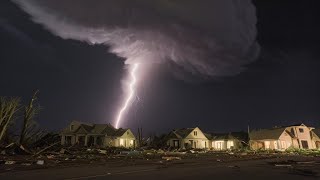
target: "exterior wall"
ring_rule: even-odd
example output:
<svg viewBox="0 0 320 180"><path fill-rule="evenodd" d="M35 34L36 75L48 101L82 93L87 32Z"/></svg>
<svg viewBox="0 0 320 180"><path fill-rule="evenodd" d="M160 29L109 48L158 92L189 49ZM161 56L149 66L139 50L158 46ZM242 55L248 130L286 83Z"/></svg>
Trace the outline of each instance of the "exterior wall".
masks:
<svg viewBox="0 0 320 180"><path fill-rule="evenodd" d="M75 136L76 135L68 135L62 134L61 137L61 145L67 145L66 142L67 144L66 139L68 137L72 138L71 139L71 145L74 145L76 143Z"/></svg>
<svg viewBox="0 0 320 180"><path fill-rule="evenodd" d="M167 141L167 145L171 147L178 148L184 148L184 146L181 139L172 139L174 138L170 139ZM174 143L177 142L178 144L178 145Z"/></svg>
<svg viewBox="0 0 320 180"><path fill-rule="evenodd" d="M250 140L250 145L251 149L256 150L262 149L265 150L280 150L279 147L279 140Z"/></svg>
<svg viewBox="0 0 320 180"><path fill-rule="evenodd" d="M132 130L128 130L120 137L114 137L106 136L104 141L104 145L108 147L108 146L117 147L134 148L136 147L136 141L135 137L131 131Z"/></svg>
<svg viewBox="0 0 320 180"><path fill-rule="evenodd" d="M222 150L227 150L227 141L225 140L214 140L216 141L212 141L211 144L211 148L215 150L219 150L217 151Z"/></svg>
<svg viewBox="0 0 320 180"><path fill-rule="evenodd" d="M243 148L242 147L241 141L240 141L237 139L229 139L227 140L215 140L211 141L211 148L214 150L231 150Z"/></svg>
<svg viewBox="0 0 320 180"><path fill-rule="evenodd" d="M287 132L283 132L279 138L278 143L278 149L281 150L285 150L289 148L298 148L297 145L296 140L293 139Z"/></svg>
<svg viewBox="0 0 320 180"><path fill-rule="evenodd" d="M311 132L312 138L312 142L314 149L320 149L320 137L318 136L313 132Z"/></svg>
<svg viewBox="0 0 320 180"><path fill-rule="evenodd" d="M293 127L289 127L286 129L290 132L294 132L294 136L298 138L298 147L296 148L301 148L302 150L303 146L302 141L306 141L308 145L309 146L305 149L313 149L315 148L311 138L310 132L311 132L310 128L305 126L291 126ZM300 130L298 129L302 129L303 131L304 132L300 132Z"/></svg>

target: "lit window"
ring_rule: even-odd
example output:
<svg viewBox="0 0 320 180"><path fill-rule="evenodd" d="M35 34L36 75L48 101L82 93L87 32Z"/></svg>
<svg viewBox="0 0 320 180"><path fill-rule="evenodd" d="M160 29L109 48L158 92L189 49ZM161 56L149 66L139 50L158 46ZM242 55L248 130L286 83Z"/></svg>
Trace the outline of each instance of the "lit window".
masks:
<svg viewBox="0 0 320 180"><path fill-rule="evenodd" d="M234 141L228 141L227 144L227 148L230 149L234 148Z"/></svg>
<svg viewBox="0 0 320 180"><path fill-rule="evenodd" d="M134 144L134 140L130 140L130 146L133 146Z"/></svg>
<svg viewBox="0 0 320 180"><path fill-rule="evenodd" d="M265 149L270 149L270 141L265 141Z"/></svg>
<svg viewBox="0 0 320 180"><path fill-rule="evenodd" d="M299 128L299 132L302 133L304 133L304 129L303 128Z"/></svg>
<svg viewBox="0 0 320 180"><path fill-rule="evenodd" d="M124 146L124 139L120 139L120 146Z"/></svg>

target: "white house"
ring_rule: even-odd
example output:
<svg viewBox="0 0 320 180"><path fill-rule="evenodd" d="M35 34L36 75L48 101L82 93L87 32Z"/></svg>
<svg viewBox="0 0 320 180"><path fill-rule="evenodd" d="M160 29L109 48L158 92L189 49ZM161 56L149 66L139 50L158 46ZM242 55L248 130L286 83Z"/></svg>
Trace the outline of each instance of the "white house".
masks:
<svg viewBox="0 0 320 180"><path fill-rule="evenodd" d="M209 145L209 141L208 139L202 131L197 127L193 128L186 128L174 130L169 133L167 137L167 145L178 149L186 149L190 148L199 149L203 149L210 148Z"/></svg>
<svg viewBox="0 0 320 180"><path fill-rule="evenodd" d="M223 150L232 150L239 149L245 146L245 142L246 144L248 140L248 134L244 132L231 132L229 133L222 133L218 134L216 133L208 134L207 136L211 141L211 148L214 150L222 151Z"/></svg>
<svg viewBox="0 0 320 180"><path fill-rule="evenodd" d="M76 144L82 146L94 146L109 147L107 146L133 148L136 144L136 140L134 135L130 129L121 129L123 128L118 129L114 128L111 124L92 124L84 123L73 121L61 132L61 145L74 145Z"/></svg>

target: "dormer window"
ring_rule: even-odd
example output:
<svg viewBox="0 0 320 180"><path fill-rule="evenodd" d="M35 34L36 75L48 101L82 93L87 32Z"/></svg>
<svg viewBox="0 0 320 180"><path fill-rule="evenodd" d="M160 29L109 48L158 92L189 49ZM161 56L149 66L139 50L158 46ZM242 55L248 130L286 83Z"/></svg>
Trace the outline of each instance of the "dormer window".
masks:
<svg viewBox="0 0 320 180"><path fill-rule="evenodd" d="M74 125L70 125L70 130L73 131L74 129Z"/></svg>
<svg viewBox="0 0 320 180"><path fill-rule="evenodd" d="M197 131L194 131L194 136L197 136Z"/></svg>
<svg viewBox="0 0 320 180"><path fill-rule="evenodd" d="M303 128L299 128L299 132L302 133L304 133L304 129Z"/></svg>

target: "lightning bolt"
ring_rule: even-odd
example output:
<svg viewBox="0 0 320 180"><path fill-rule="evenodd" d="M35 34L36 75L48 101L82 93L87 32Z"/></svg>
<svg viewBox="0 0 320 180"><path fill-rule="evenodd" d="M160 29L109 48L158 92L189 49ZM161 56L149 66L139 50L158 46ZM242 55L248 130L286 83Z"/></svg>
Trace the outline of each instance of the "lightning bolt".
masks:
<svg viewBox="0 0 320 180"><path fill-rule="evenodd" d="M137 63L135 64L134 64L132 69L131 70L130 75L132 79L131 78L131 82L129 86L129 93L121 109L120 110L116 120L115 128L118 128L120 122L122 118L123 114L128 107L130 102L132 99L135 93L135 89L134 88L137 80L136 78L136 74L135 74L139 66L139 64Z"/></svg>

